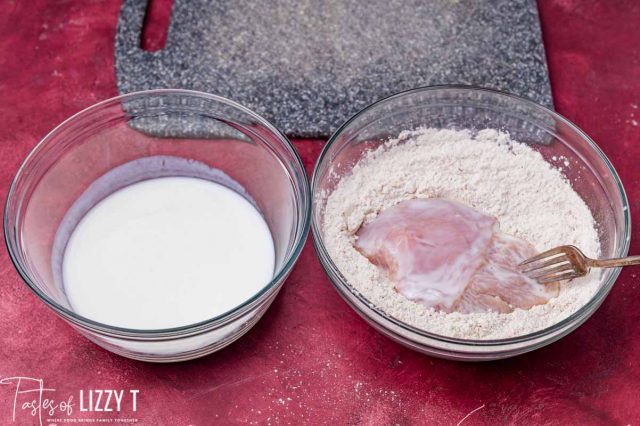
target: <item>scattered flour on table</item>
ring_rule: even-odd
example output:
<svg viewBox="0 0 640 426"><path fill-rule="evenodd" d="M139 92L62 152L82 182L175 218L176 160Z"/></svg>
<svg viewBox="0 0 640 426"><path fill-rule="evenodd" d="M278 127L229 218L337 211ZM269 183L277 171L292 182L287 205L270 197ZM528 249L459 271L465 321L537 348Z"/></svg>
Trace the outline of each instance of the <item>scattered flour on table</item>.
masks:
<svg viewBox="0 0 640 426"><path fill-rule="evenodd" d="M535 306L528 310L518 309L505 314L495 312L466 314L437 312L398 294L385 274L353 247L359 227L373 220L380 211L407 199L435 197L459 201L483 213L495 216L502 231L529 241L539 252L563 244L577 245L589 256L598 256L600 246L594 219L589 209L561 172L543 159L540 154L525 144L511 140L508 134L489 129L478 132L446 130L424 128L413 131L404 131L396 138L367 153L354 167L349 175L343 177L326 200L323 231L326 248L342 274L370 303L398 320L427 331L446 336L470 339L501 339L527 334L553 325L585 305L598 289L600 277L596 274L561 284L559 296L546 304Z"/></svg>

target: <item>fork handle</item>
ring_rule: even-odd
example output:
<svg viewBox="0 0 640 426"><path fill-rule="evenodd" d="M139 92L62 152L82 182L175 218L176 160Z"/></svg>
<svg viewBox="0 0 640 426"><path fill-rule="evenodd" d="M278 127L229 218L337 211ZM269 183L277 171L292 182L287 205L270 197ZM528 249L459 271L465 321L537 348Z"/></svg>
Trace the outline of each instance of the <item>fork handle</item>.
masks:
<svg viewBox="0 0 640 426"><path fill-rule="evenodd" d="M630 256L630 257L610 259L588 259L587 265L590 267L605 268L618 267L634 265L640 265L640 256Z"/></svg>

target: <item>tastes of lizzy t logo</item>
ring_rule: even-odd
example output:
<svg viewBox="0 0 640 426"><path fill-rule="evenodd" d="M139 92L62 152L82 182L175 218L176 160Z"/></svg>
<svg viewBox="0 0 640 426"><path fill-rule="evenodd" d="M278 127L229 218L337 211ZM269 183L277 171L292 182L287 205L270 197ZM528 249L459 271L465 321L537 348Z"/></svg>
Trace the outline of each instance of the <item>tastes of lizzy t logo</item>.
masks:
<svg viewBox="0 0 640 426"><path fill-rule="evenodd" d="M97 418L103 421L108 418L108 413L118 414L118 422L137 423L138 418L123 418L119 414L126 411L134 414L137 410L137 399L139 390L95 389L85 390L81 389L77 395L68 395L61 399L56 396L54 388L46 387L43 379L17 376L0 379L0 385L10 391L4 394L12 399L12 412L6 414L14 422L20 424L37 422L41 425L46 424L67 423L72 417L74 423L95 423ZM0 420L5 415L0 412ZM100 413L99 417L94 415Z"/></svg>

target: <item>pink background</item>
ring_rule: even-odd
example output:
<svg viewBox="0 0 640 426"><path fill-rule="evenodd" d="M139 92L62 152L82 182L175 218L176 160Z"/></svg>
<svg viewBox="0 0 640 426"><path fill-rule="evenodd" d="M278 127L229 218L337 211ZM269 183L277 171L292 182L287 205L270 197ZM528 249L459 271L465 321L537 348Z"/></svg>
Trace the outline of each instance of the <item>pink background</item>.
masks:
<svg viewBox="0 0 640 426"><path fill-rule="evenodd" d="M152 365L128 360L110 354L81 337L36 299L16 273L4 248L0 252L0 377L23 376L42 378L57 400L73 395L76 404L80 389L140 389L137 413L126 406L120 417L138 419L142 424L201 425L220 423L454 424L476 409L463 424L636 424L640 418L640 366L638 360L640 269L625 269L602 307L583 327L555 344L514 359L480 364L455 363L420 355L391 342L373 330L342 301L323 274L309 241L298 263L277 300L256 327L229 348L202 359L175 365ZM120 1L34 1L2 0L0 18L0 188L3 198L22 159L44 134L70 115L94 103L117 94L114 75L114 37ZM629 195L634 223L640 219L640 108L640 2L632 0L540 0L539 5L556 109L581 127L601 146L619 172ZM295 143L310 173L322 141L299 140ZM14 388L0 385L0 424L10 424ZM16 424L30 424L38 420L18 409ZM631 252L640 254L640 231L633 230ZM76 405L71 418L84 417Z"/></svg>

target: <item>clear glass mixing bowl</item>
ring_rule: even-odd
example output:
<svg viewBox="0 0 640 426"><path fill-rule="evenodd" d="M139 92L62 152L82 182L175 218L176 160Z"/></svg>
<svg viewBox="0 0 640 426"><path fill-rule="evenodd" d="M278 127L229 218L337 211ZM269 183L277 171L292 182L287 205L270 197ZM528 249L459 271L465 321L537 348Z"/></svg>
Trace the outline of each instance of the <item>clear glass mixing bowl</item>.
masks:
<svg viewBox="0 0 640 426"><path fill-rule="evenodd" d="M359 112L334 133L318 159L312 181L312 229L315 247L326 274L342 297L371 325L383 334L413 349L430 355L457 360L491 360L510 357L530 351L548 344L566 335L585 321L600 305L611 289L620 271L616 269L605 270L601 277L599 290L587 304L566 319L546 329L522 336L497 340L467 340L438 335L421 330L395 319L373 305L349 283L337 267L325 247L323 232L324 207L326 200L342 177L348 174L364 153L403 131L423 126L437 128L478 130L492 128L508 131L514 139L528 144L546 159L565 157L571 166L564 172L575 190L589 206L597 223L603 257L621 257L627 254L630 236L630 219L627 199L621 182L612 165L595 143L577 127L555 112L520 97L485 89L454 86L420 88L397 94L376 103Z"/></svg>
<svg viewBox="0 0 640 426"><path fill-rule="evenodd" d="M25 160L12 183L6 203L4 221L5 237L11 259L24 280L39 298L86 337L110 351L135 359L164 362L190 359L205 355L228 345L249 330L260 318L274 299L300 253L308 231L310 216L310 196L307 178L302 162L288 139L263 118L232 101L205 93L181 90L156 90L129 94L104 101L84 110L59 125L38 144ZM250 299L228 312L189 326L159 330L139 330L114 327L81 316L74 312L65 295L61 270L63 253L71 232L86 212L100 200L124 186L146 179L166 176L190 176L208 179L227 186L244 196L261 212L269 227L274 241L276 264L273 279Z"/></svg>

